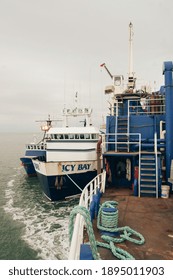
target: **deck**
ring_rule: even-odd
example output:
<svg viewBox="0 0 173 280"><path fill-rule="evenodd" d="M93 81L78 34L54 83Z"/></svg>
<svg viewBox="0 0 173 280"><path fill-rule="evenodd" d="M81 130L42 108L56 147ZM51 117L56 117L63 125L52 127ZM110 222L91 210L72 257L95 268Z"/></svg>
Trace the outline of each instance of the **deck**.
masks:
<svg viewBox="0 0 173 280"><path fill-rule="evenodd" d="M128 226L135 230L143 235L145 239L145 243L143 245L139 245L126 241L122 243L117 244L117 246L125 250L132 255L138 260L173 260L173 194L167 199L161 198L135 197L130 189L124 189L120 188L118 189L111 187L112 188L107 188L101 199L101 203L107 201L114 200L118 202L119 216L118 227ZM102 259L109 260L115 259L114 255L109 250L102 248L98 248L100 254ZM96 221L94 221L93 224L95 235L96 240L104 242L101 238L100 233L96 226Z"/></svg>

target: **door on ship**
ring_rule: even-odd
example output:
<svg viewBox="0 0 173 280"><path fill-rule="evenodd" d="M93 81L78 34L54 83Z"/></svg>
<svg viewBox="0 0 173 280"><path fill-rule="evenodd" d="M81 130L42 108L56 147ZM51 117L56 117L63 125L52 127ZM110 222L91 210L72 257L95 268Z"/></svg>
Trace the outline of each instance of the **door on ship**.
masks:
<svg viewBox="0 0 173 280"><path fill-rule="evenodd" d="M120 188L121 187L131 188L132 186L132 179L133 181L132 175L132 171L131 173L132 167L132 162L131 158L128 158L124 156L108 156L107 158L106 156L104 160L106 172L106 184L107 186L118 187Z"/></svg>
<svg viewBox="0 0 173 280"><path fill-rule="evenodd" d="M114 181L115 179L115 186L118 187L124 187L124 186L126 182L126 159L122 157L123 158L117 159L115 163L115 167L114 172L115 176Z"/></svg>
<svg viewBox="0 0 173 280"><path fill-rule="evenodd" d="M131 187L132 183L131 185L131 160L125 157L121 156L117 157L114 157L111 162L112 162L111 166L112 180L112 185L116 187Z"/></svg>

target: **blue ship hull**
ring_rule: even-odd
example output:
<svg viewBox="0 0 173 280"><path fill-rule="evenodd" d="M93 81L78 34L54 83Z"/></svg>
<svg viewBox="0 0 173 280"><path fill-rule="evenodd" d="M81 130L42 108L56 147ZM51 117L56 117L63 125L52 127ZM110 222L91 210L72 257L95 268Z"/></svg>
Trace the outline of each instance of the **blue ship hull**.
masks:
<svg viewBox="0 0 173 280"><path fill-rule="evenodd" d="M60 176L44 176L44 175L37 172L37 175L39 179L43 192L48 199L52 201L62 200L66 197L74 195L82 193L81 192L81 191L66 175ZM97 175L97 171L89 171L89 172L77 174L72 174L71 173L70 178L83 190L87 183L88 183Z"/></svg>
<svg viewBox="0 0 173 280"><path fill-rule="evenodd" d="M32 176L37 176L34 166L32 162L32 159L31 158L27 158L23 157L24 158L20 158L20 159L25 170L27 174L27 175L31 177Z"/></svg>
<svg viewBox="0 0 173 280"><path fill-rule="evenodd" d="M42 151L38 150L32 151L32 150L30 151L26 151L25 156L21 158L20 159L25 170L27 175L30 177L35 176L37 176L34 166L32 162L32 158L35 158L39 156L45 156L45 152L44 150Z"/></svg>

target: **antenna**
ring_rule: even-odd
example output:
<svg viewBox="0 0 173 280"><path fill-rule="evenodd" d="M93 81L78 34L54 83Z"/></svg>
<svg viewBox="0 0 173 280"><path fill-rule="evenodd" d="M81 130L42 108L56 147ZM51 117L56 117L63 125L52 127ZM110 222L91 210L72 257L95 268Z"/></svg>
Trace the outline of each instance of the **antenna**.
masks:
<svg viewBox="0 0 173 280"><path fill-rule="evenodd" d="M41 125L41 130L47 132L52 126L52 122L57 121L62 121L62 119L53 119L55 120L51 119L50 115L47 116L49 117L45 120L36 120L36 122L42 122L40 123L45 122L47 123L45 125Z"/></svg>
<svg viewBox="0 0 173 280"><path fill-rule="evenodd" d="M134 89L135 87L135 81L136 79L134 78L133 65L133 36L134 34L133 29L133 25L130 21L129 28L129 64L128 81L128 89Z"/></svg>
<svg viewBox="0 0 173 280"><path fill-rule="evenodd" d="M77 108L78 98L78 92L76 92L75 95L75 104Z"/></svg>

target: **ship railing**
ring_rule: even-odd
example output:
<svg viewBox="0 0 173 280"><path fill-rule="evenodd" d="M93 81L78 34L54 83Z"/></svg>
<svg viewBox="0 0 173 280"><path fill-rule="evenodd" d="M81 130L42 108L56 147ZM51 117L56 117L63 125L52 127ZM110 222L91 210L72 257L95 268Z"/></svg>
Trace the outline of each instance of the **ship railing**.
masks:
<svg viewBox="0 0 173 280"><path fill-rule="evenodd" d="M151 95L150 99L136 100L128 100L128 116L133 115L150 115L161 114L165 114L165 98L164 96L160 97L155 97Z"/></svg>
<svg viewBox="0 0 173 280"><path fill-rule="evenodd" d="M105 190L106 172L104 169L103 172L97 176L85 186L80 197L79 206L82 206L89 210L90 204L91 203L93 199L93 195L97 193L99 189L103 194ZM85 223L83 216L81 214L77 214L75 220L72 238L70 246L69 256L68 260L79 260L80 254L80 246L83 242L83 235L84 231Z"/></svg>
<svg viewBox="0 0 173 280"><path fill-rule="evenodd" d="M123 145L124 147L124 152L136 151L136 146L138 149L140 153L141 147L141 134L139 133L106 133L103 139L102 140L102 153L111 152L123 152ZM122 141L118 140L118 138L124 139L126 139ZM126 148L128 149L125 149Z"/></svg>
<svg viewBox="0 0 173 280"><path fill-rule="evenodd" d="M126 153L135 153L138 155L139 163L138 174L138 178L140 178L141 174L141 134L139 133L108 133L104 135L104 138L102 138L102 153L105 154L109 155L115 153L121 153L119 154ZM126 136L128 140L126 141L117 141L117 139L118 135L122 136ZM130 149L126 150L123 151L121 145L120 147L118 146L119 144L128 145L130 146ZM139 195L140 193L140 180L138 180L138 185Z"/></svg>
<svg viewBox="0 0 173 280"><path fill-rule="evenodd" d="M123 152L125 153L131 151L129 152L134 152L138 153L139 163L138 174L138 178L140 178L141 170L141 134L139 133L107 133L102 140L102 151L103 155L105 153L111 154L109 153L119 153L117 152L123 153ZM121 144L131 146L131 149L129 149L126 151L122 151L122 147L119 148L118 145ZM117 141L117 139L118 135L122 136L126 136L128 140L126 141ZM139 179L138 186L139 191L140 189L140 181Z"/></svg>
<svg viewBox="0 0 173 280"><path fill-rule="evenodd" d="M155 133L154 136L154 146L155 158L155 162L156 176L156 197L157 199L159 195L158 192L158 159L157 144L157 133Z"/></svg>
<svg viewBox="0 0 173 280"><path fill-rule="evenodd" d="M157 96L151 95L150 98L133 99L129 99L128 102L128 109L127 114L128 116L133 115L150 115L161 114L165 114L166 105L165 104L165 96ZM110 113L113 117L113 115L116 116L122 115L121 108L122 110L122 102L118 102L113 104L110 103L110 108L109 106Z"/></svg>
<svg viewBox="0 0 173 280"><path fill-rule="evenodd" d="M44 143L40 143L38 144L26 144L26 149L29 150L46 150L46 144Z"/></svg>

